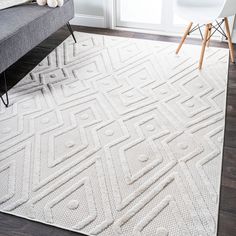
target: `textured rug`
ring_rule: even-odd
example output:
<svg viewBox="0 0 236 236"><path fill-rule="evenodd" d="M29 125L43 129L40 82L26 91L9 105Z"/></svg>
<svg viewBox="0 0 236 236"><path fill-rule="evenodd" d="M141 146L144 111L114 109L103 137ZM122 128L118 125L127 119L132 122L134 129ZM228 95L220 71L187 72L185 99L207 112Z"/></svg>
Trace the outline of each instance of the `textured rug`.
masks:
<svg viewBox="0 0 236 236"><path fill-rule="evenodd" d="M94 235L108 236L112 235L163 236L216 235L223 144L228 64L228 50L216 48L207 49L203 71L197 70L200 47L185 45L179 56L175 55L176 44L144 40L79 33L75 33L79 43L75 45L71 37L67 39L18 84L10 92L10 99L13 105L6 109L0 103L0 211L78 232Z"/></svg>

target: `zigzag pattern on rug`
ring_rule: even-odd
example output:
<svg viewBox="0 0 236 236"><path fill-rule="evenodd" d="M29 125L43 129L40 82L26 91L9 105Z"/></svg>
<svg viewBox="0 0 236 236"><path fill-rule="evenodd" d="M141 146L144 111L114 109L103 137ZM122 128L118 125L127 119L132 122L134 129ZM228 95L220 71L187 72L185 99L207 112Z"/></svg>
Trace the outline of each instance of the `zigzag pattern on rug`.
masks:
<svg viewBox="0 0 236 236"><path fill-rule="evenodd" d="M0 103L0 211L78 232L101 236L120 235L151 236L216 235L225 115L226 92L229 50L214 48L208 48L206 65L202 71L198 70L197 54L200 50L198 46L186 46L179 57L175 55L176 44L81 33L76 33L77 45L70 36L17 85L8 93L13 104L7 109Z"/></svg>

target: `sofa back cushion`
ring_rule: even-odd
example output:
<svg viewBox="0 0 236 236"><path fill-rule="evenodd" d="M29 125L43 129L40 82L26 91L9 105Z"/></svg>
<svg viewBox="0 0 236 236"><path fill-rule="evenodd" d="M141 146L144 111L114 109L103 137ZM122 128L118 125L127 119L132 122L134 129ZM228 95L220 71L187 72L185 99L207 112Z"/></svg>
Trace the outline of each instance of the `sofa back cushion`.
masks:
<svg viewBox="0 0 236 236"><path fill-rule="evenodd" d="M31 0L0 0L0 10L14 6L29 2L33 1Z"/></svg>

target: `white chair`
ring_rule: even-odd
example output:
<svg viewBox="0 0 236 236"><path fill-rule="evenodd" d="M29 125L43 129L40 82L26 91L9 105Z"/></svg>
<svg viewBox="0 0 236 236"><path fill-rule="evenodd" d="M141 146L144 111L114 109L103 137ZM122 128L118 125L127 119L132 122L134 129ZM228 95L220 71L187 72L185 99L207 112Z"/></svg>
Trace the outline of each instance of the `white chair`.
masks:
<svg viewBox="0 0 236 236"><path fill-rule="evenodd" d="M202 69L203 60L206 47L209 46L209 42L212 35L217 31L224 35L228 41L230 51L231 61L235 64L234 55L234 51L231 37L230 32L228 17L236 14L236 0L175 0L175 10L178 15L185 19L191 21L187 28L182 39L180 44L175 53L178 54L180 50L188 35L194 31L199 29L201 33L201 31L201 27L205 26L205 31L204 35L201 34L203 39L202 45L202 49L199 64L199 69ZM222 26L223 23L225 23L225 32ZM193 27L193 24L197 25Z"/></svg>

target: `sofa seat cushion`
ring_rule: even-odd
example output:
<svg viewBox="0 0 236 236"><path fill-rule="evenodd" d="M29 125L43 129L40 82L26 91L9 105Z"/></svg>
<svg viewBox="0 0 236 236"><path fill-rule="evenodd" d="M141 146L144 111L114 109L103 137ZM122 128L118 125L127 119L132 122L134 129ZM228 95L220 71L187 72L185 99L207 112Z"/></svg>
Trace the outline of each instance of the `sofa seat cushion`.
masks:
<svg viewBox="0 0 236 236"><path fill-rule="evenodd" d="M25 54L44 40L57 30L64 25L73 18L74 12L73 0L66 0L64 5L62 7L52 8L45 6L39 6L35 3L17 6L12 8L5 9L0 11L0 33L0 73L11 65L15 62Z"/></svg>

